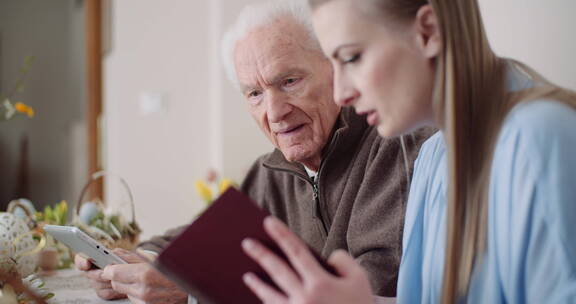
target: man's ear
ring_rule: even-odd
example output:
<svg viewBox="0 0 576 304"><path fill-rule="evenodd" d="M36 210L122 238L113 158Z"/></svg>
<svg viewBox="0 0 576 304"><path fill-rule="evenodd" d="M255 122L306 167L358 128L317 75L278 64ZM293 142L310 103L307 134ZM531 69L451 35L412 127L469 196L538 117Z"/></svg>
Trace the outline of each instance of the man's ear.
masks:
<svg viewBox="0 0 576 304"><path fill-rule="evenodd" d="M417 36L417 42L424 55L429 58L434 58L438 56L442 50L443 44L440 27L436 13L430 4L428 4L423 6L418 10L415 21L415 29Z"/></svg>

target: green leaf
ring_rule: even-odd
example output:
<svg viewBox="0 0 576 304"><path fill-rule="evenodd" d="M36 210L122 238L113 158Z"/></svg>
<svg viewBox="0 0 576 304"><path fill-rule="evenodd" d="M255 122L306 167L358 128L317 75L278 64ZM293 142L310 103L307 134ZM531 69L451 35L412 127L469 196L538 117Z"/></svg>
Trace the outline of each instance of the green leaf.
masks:
<svg viewBox="0 0 576 304"><path fill-rule="evenodd" d="M53 223L54 221L54 216L53 211L51 207L52 206L46 206L45 209L44 214L45 212L45 220L46 222Z"/></svg>
<svg viewBox="0 0 576 304"><path fill-rule="evenodd" d="M67 206L65 202L63 201L62 201L55 206L55 215L57 220L57 224L60 225L64 225L66 224L67 212Z"/></svg>

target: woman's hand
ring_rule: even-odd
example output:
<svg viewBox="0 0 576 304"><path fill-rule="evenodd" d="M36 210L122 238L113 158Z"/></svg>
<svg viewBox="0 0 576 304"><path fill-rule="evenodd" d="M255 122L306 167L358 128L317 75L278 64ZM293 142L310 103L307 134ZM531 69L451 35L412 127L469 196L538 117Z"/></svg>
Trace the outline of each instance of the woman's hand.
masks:
<svg viewBox="0 0 576 304"><path fill-rule="evenodd" d="M335 251L329 258L328 263L334 267L340 276L335 276L329 273L321 266L310 252L305 244L282 223L273 217L267 217L264 222L265 230L279 246L287 256L295 271L282 259L255 240L247 239L242 242L242 246L245 252L259 264L282 290L284 294L262 281L255 275L251 273L245 274L243 278L246 285L265 303L288 303L292 304L299 303L374 303L369 282L367 276L361 266L356 263L348 253L342 250Z"/></svg>

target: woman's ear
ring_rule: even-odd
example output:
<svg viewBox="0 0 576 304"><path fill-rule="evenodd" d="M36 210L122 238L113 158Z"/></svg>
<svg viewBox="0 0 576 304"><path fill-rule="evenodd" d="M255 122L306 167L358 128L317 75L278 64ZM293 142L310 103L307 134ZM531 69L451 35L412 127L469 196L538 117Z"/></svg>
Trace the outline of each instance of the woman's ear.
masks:
<svg viewBox="0 0 576 304"><path fill-rule="evenodd" d="M443 43L436 13L430 4L428 4L423 6L418 10L414 24L417 37L417 42L424 55L429 58L436 58L441 52Z"/></svg>

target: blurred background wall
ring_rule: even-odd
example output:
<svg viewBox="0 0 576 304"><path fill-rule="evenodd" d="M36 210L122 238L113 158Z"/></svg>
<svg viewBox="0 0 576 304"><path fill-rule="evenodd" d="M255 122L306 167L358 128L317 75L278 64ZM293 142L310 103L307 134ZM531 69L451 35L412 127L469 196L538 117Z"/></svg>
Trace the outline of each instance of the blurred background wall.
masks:
<svg viewBox="0 0 576 304"><path fill-rule="evenodd" d="M189 221L202 206L194 191L192 183L210 168L215 168L222 174L240 182L249 165L259 154L269 151L271 147L249 116L242 98L228 82L220 66L218 45L223 32L230 25L240 8L255 1L239 0L230 1L222 0L188 1L121 0L113 2L111 51L105 60L106 150L106 167L129 179L135 188L138 204L138 216L146 220L144 236L160 233L167 228ZM576 32L576 20L571 14L576 11L576 0L480 0L490 41L498 54L523 60L542 72L545 76L567 87L576 88ZM138 105L146 92L162 96L166 104L161 112L143 115Z"/></svg>
<svg viewBox="0 0 576 304"><path fill-rule="evenodd" d="M85 134L85 79L84 14L83 1L69 0L42 1L37 0L0 0L0 91L3 96L12 91L25 57L31 56L35 58L25 82L23 91L15 94L15 101L21 101L33 106L37 115L32 119L19 118L8 122L0 122L0 210L4 210L10 199L25 197L32 199L38 206L51 205L63 199L71 201L76 200L87 173Z"/></svg>
<svg viewBox="0 0 576 304"><path fill-rule="evenodd" d="M527 63L550 80L564 87L576 89L576 20L574 16L576 9L576 1L572 0L479 0L489 39L494 49L500 56L511 57Z"/></svg>
<svg viewBox="0 0 576 304"><path fill-rule="evenodd" d="M144 229L143 238L160 233L169 228L189 222L205 206L194 190L194 181L204 178L209 169L215 169L221 176L233 178L239 184L254 158L273 149L248 114L245 102L227 80L220 65L219 44L222 34L234 19L238 11L253 0L108 0L105 8L103 64L104 72L104 114L102 118L102 164L104 168L127 179L134 191L137 217ZM30 121L14 121L0 126L0 196L2 203L16 195L13 189L20 134L29 134L31 195L34 201L53 203L60 199L74 200L86 177L83 124L85 113L83 27L83 0L0 0L0 60L2 88L8 86L23 57L29 54L38 56L26 90L20 97L36 108L38 116ZM576 34L576 20L572 15L576 10L576 0L479 0L491 43L498 54L519 59L533 66L547 77L564 86L576 89ZM105 186L106 200L113 206L125 206L126 197L116 180L109 179Z"/></svg>
<svg viewBox="0 0 576 304"><path fill-rule="evenodd" d="M110 48L104 59L105 168L126 178L134 189L137 205L137 215L144 225L144 237L163 232L165 229L189 222L205 206L194 190L194 181L203 178L211 167L222 176L231 178L240 183L251 162L262 153L271 151L271 147L249 115L243 99L228 82L220 65L219 50L220 37L240 9L249 1L239 0L231 1L209 0L200 1L178 0L165 1L145 0L110 1ZM125 197L115 180L108 180L106 187L109 202L124 203Z"/></svg>

